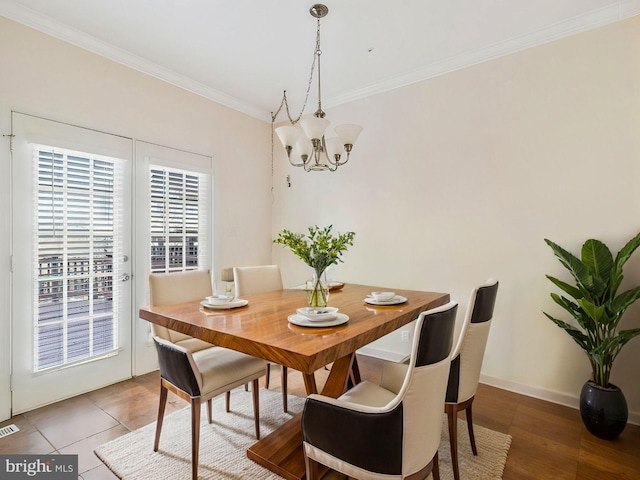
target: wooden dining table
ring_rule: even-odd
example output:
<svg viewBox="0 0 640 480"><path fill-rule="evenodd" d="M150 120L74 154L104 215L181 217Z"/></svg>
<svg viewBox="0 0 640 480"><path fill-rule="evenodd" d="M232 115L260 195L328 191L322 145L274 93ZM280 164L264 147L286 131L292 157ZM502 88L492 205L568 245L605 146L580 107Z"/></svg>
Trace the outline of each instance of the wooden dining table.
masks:
<svg viewBox="0 0 640 480"><path fill-rule="evenodd" d="M302 372L307 394L318 393L314 372L330 364L332 369L320 393L336 398L344 392L349 384L360 382L355 352L360 348L413 321L421 312L448 303L449 295L445 293L395 289L365 285L347 284L341 289L330 293L329 304L348 316L349 320L344 324L332 327L307 327L294 325L288 321L288 317L307 304L307 292L299 289L287 289L243 296L248 302L247 306L231 309L211 309L201 306L199 301L170 305L140 308L140 318L213 344L232 349ZM306 478L302 448L301 412L286 423L250 447L246 453L249 458L288 480L300 480ZM385 306L371 305L363 300L373 291L390 291L407 298L405 303Z"/></svg>

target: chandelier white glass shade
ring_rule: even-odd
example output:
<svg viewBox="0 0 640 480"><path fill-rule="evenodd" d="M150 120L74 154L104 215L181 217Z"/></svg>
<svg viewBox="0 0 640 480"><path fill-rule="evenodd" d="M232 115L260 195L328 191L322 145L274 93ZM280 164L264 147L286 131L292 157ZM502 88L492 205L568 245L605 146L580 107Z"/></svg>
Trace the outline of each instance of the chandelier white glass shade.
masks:
<svg viewBox="0 0 640 480"><path fill-rule="evenodd" d="M298 167L304 167L306 171L336 170L338 166L346 164L349 159L351 151L362 129L360 125L350 124L338 125L335 129L337 136L325 138L325 132L330 122L325 119L311 117L301 119L302 130L293 126L283 126L276 128L276 132L287 153L291 165ZM323 124L314 122L312 120L323 120ZM293 161L299 157L299 161Z"/></svg>
<svg viewBox="0 0 640 480"><path fill-rule="evenodd" d="M318 73L318 108L314 114L306 117L299 117L295 121L289 117L291 125L277 127L275 131L284 147L291 165L297 167L303 167L305 171L335 171L338 167L347 163L352 149L362 129L360 125L350 124L338 125L334 129L337 136L325 138L326 132L330 124L321 106L320 57L321 53L320 44L320 19L328 14L328 8L321 4L315 4L310 9L310 14L317 19L317 32L314 65L317 61ZM313 66L309 83L310 87L313 77ZM286 91L281 106L286 103ZM276 115L271 115L273 121ZM299 121L299 126L294 126Z"/></svg>

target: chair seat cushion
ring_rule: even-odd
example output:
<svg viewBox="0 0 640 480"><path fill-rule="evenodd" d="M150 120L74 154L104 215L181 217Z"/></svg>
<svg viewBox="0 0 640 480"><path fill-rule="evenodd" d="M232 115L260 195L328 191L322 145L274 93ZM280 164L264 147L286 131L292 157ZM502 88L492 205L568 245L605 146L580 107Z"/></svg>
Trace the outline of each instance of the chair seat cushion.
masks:
<svg viewBox="0 0 640 480"><path fill-rule="evenodd" d="M262 359L250 356L233 350L220 347L213 347L198 351L192 354L195 363L202 376L201 396L210 398L244 384L265 374L267 362Z"/></svg>
<svg viewBox="0 0 640 480"><path fill-rule="evenodd" d="M367 381L363 381L339 397L339 400L372 407L383 407L396 398L396 394L378 385Z"/></svg>

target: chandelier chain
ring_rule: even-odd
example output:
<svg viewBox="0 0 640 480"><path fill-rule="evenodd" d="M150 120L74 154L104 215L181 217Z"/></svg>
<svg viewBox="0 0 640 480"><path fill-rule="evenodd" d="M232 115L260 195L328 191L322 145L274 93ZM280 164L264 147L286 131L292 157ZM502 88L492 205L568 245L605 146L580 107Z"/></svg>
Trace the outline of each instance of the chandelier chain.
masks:
<svg viewBox="0 0 640 480"><path fill-rule="evenodd" d="M286 90L284 91L280 106L275 113L271 112L272 125L284 106L286 114L290 122L294 125L298 123L305 111L313 81L313 77L317 60L319 66L319 55L321 54L320 45L320 18L317 18L317 24L316 41L311 68L308 84L302 108L297 117L293 119L290 113L290 108L286 94ZM319 103L320 105L320 84L318 86Z"/></svg>

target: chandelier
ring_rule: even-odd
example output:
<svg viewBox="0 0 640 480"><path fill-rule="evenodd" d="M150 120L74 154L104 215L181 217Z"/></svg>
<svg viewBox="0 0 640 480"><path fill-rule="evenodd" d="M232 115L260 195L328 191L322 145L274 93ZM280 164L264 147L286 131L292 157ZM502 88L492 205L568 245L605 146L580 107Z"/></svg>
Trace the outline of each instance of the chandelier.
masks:
<svg viewBox="0 0 640 480"><path fill-rule="evenodd" d="M325 138L325 133L330 123L322 109L320 56L322 52L320 45L320 19L327 15L328 9L325 5L315 4L310 9L310 14L317 19L317 27L316 42L312 67L303 108L299 116L294 120L289 114L289 109L285 90L280 107L274 115L272 112L272 125L284 105L291 125L277 127L275 131L286 151L290 164L296 167L303 167L305 171L335 171L338 167L347 163L352 149L362 129L360 125L350 124L337 125L334 129L337 136ZM313 115L302 118L313 80L314 68L317 63L317 70L318 107ZM299 121L301 129L295 126Z"/></svg>

